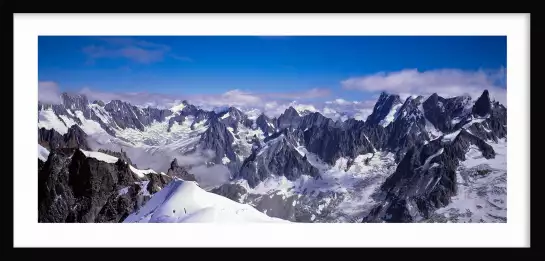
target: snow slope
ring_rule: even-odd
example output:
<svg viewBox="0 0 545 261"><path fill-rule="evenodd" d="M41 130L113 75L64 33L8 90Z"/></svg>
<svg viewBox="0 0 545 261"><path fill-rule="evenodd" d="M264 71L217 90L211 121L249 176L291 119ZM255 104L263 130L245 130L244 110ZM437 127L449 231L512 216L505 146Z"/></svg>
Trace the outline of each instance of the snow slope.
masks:
<svg viewBox="0 0 545 261"><path fill-rule="evenodd" d="M79 149L83 152L86 157L94 158L100 161L103 161L107 163L111 163L112 164L117 162L118 158L101 152L91 151L87 151ZM150 173L156 174L155 170L150 169L142 170L143 169L138 169L134 167L131 165L129 165L130 170L139 178L143 178L148 174L152 174Z"/></svg>
<svg viewBox="0 0 545 261"><path fill-rule="evenodd" d="M238 203L229 199L203 190L195 182L189 181L175 180L160 191L155 194L139 211L128 216L123 223L183 223L206 222L222 222L229 223L252 222L289 222L276 218L272 218L250 206L245 204Z"/></svg>
<svg viewBox="0 0 545 261"><path fill-rule="evenodd" d="M466 160L461 162L461 165L457 172L458 194L453 197L450 204L436 211L436 213L442 215L452 222L498 222L503 223L507 221L507 160L506 156L507 148L507 142L503 139L496 143L493 142L489 143L493 148L496 153L495 158L491 159L487 159L483 157L481 152L476 146L472 145L465 156Z"/></svg>
<svg viewBox="0 0 545 261"><path fill-rule="evenodd" d="M90 158L94 158L100 161L103 161L107 163L116 163L118 160L118 158L104 153L92 151L88 151L82 150L80 148L80 150L86 157Z"/></svg>
<svg viewBox="0 0 545 261"><path fill-rule="evenodd" d="M38 159L39 159L45 162L47 159L49 155L49 151L45 148L39 144L38 145Z"/></svg>
<svg viewBox="0 0 545 261"><path fill-rule="evenodd" d="M385 117L384 119L379 122L379 126L380 125L384 127L387 127L390 123L394 121L398 111L401 107L404 104L397 104L393 106L389 112Z"/></svg>

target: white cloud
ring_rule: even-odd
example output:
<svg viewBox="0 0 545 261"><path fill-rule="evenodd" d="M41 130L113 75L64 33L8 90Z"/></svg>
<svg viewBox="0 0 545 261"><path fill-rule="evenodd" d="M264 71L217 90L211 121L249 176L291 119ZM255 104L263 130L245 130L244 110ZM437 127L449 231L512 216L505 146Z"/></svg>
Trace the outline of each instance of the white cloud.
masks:
<svg viewBox="0 0 545 261"><path fill-rule="evenodd" d="M50 81L40 81L38 84L38 100L41 102L48 104L58 104L62 103L61 97L61 93L59 87L57 83Z"/></svg>
<svg viewBox="0 0 545 261"><path fill-rule="evenodd" d="M99 59L126 59L141 64L149 64L162 61L167 57L181 61L188 62L192 62L191 58L173 53L171 47L167 45L154 43L137 39L139 38L125 37L101 37L95 39L98 40L98 44L91 45L87 46L82 49L83 53L88 56L88 64L92 64Z"/></svg>
<svg viewBox="0 0 545 261"><path fill-rule="evenodd" d="M210 166L201 165L191 168L188 172L194 175L198 182L200 186L205 188L210 187L214 187L225 183L229 181L231 174L228 168L225 165L218 164Z"/></svg>
<svg viewBox="0 0 545 261"><path fill-rule="evenodd" d="M350 101L342 99L336 99L334 100L325 102L325 106L321 109L321 113L325 116L333 119L334 120L345 120L348 118L354 118L358 120L366 120L367 116L371 113L374 106L376 102L376 99L360 101Z"/></svg>
<svg viewBox="0 0 545 261"><path fill-rule="evenodd" d="M506 89L501 86L504 82L506 73L505 67L494 71L477 70L479 71L464 71L456 69L445 69L425 71L419 71L415 69L408 69L395 72L383 72L367 76L351 78L341 82L344 89L357 90L372 92L386 91L392 93L401 94L406 97L410 95L428 95L435 93L446 98L466 94L468 94L475 98L479 97L485 89L488 89L492 98L506 105Z"/></svg>

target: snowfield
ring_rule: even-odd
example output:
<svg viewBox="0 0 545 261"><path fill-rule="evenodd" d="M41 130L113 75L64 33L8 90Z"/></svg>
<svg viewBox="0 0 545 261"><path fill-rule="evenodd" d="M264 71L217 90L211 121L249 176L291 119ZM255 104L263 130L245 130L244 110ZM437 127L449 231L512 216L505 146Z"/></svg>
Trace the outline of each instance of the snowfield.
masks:
<svg viewBox="0 0 545 261"><path fill-rule="evenodd" d="M473 223L484 222L488 223L497 222L503 223L507 222L507 142L503 139L496 143L493 142L489 143L493 148L496 153L495 158L486 160L476 146L472 145L466 155L466 160L462 162L457 172L458 194L452 198L450 204L436 211L437 214L445 217L448 221L457 222Z"/></svg>
<svg viewBox="0 0 545 261"><path fill-rule="evenodd" d="M125 219L123 223L185 223L204 222L229 223L252 222L289 222L284 220L272 218L250 206L245 204L238 203L229 199L203 190L195 182L178 180L174 180L161 190L152 196L152 198L136 213L132 214Z"/></svg>
<svg viewBox="0 0 545 261"><path fill-rule="evenodd" d="M241 201L254 206L259 206L259 210L273 213L272 209L267 209L267 203L262 202L275 198L281 198L287 204L291 203L294 208L302 212L308 212L308 219L301 222L353 222L363 217L376 202L371 196L389 176L395 171L394 154L382 152L359 155L348 168L347 164L349 159L341 158L332 166L322 162L315 154L309 152L302 146L297 150L307 155L309 162L320 170L322 178L318 179L305 175L292 182L283 176L271 176L260 183L253 189L249 187L246 180L239 180L234 183L244 187L248 193Z"/></svg>

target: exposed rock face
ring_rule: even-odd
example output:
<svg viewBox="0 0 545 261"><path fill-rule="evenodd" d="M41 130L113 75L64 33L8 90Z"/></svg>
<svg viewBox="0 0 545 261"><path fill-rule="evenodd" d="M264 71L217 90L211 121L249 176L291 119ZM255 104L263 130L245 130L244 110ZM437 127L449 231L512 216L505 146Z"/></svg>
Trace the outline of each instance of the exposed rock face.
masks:
<svg viewBox="0 0 545 261"><path fill-rule="evenodd" d="M89 147L87 143L87 135L78 125L74 125L69 128L67 133L65 134L63 138L64 138L65 146L63 147L74 148L89 149Z"/></svg>
<svg viewBox="0 0 545 261"><path fill-rule="evenodd" d="M283 114L278 117L276 126L280 129L289 128L296 128L299 124L301 117L297 111L296 109L291 106L283 113Z"/></svg>
<svg viewBox="0 0 545 261"><path fill-rule="evenodd" d="M477 115L478 116L483 117L490 113L491 109L491 103L488 90L485 90L481 96L477 99L473 108L473 114Z"/></svg>
<svg viewBox="0 0 545 261"><path fill-rule="evenodd" d="M429 218L435 209L445 206L450 202L450 198L457 193L456 176L456 170L461 160L465 160L465 155L471 145L477 146L485 158L489 159L495 156L493 148L481 139L462 129L452 142L445 142L440 138L432 141L425 145L414 146L409 149L397 167L396 171L384 182L380 189L380 193L376 197L382 199L381 203L376 205L368 215L364 217L363 222L412 222Z"/></svg>
<svg viewBox="0 0 545 261"><path fill-rule="evenodd" d="M180 124L184 122L186 119L191 118L192 121L191 126L192 130L194 128L194 124L207 120L215 116L215 113L212 111L206 111L198 108L194 105L190 104L186 101L181 102L185 107L180 111L176 115L169 119L169 124L168 131L170 131L172 126L176 123Z"/></svg>
<svg viewBox="0 0 545 261"><path fill-rule="evenodd" d="M304 155L300 154L290 141L283 134L272 140L267 142L266 146L258 152L253 153L244 161L240 170L239 176L247 180L250 187L254 187L260 182L272 175L284 176L289 180L294 181L302 175L308 175L315 178L319 177L319 170L310 164Z"/></svg>
<svg viewBox="0 0 545 261"><path fill-rule="evenodd" d="M358 155L373 152L374 148L370 141L362 129L356 130L346 129L331 127L319 127L313 126L304 132L304 143L308 151L317 154L325 163L334 164L336 160L342 157L355 157Z"/></svg>
<svg viewBox="0 0 545 261"><path fill-rule="evenodd" d="M194 175L190 174L185 168L178 165L177 159L174 159L171 163L171 165L167 172L167 176L179 178L183 180L190 181L197 181Z"/></svg>
<svg viewBox="0 0 545 261"><path fill-rule="evenodd" d="M275 121L271 119L264 114L261 114L256 120L256 124L258 128L260 128L263 132L265 136L267 136L275 132L276 130L274 123Z"/></svg>
<svg viewBox="0 0 545 261"><path fill-rule="evenodd" d="M460 127L460 122L466 115L470 114L472 109L471 102L471 97L467 95L445 99L446 98L441 97L434 93L429 98L424 101L423 106L426 118L439 130L446 133L453 131Z"/></svg>
<svg viewBox="0 0 545 261"><path fill-rule="evenodd" d="M85 150L89 150L89 147L87 143L87 134L77 125L72 125L68 130L66 134L62 135L53 129L47 130L49 129L42 128L38 129L38 143L45 147L49 149L68 148L80 148Z"/></svg>
<svg viewBox="0 0 545 261"><path fill-rule="evenodd" d="M343 122L341 126L338 127L342 127L346 129L359 129L364 127L365 126L365 122L363 121L357 120L353 118L350 118Z"/></svg>
<svg viewBox="0 0 545 261"><path fill-rule="evenodd" d="M45 164L45 162L39 159L38 160L38 172L42 169Z"/></svg>
<svg viewBox="0 0 545 261"><path fill-rule="evenodd" d="M225 126L233 128L234 133L238 132L239 124L251 129L254 122L247 117L249 116L246 115L241 111L234 107L230 107L225 111L223 111L216 115L219 119Z"/></svg>
<svg viewBox="0 0 545 261"><path fill-rule="evenodd" d="M243 195L247 194L247 192L245 188L237 184L235 184L228 183L220 186L211 190L210 192L223 196L237 202L240 202Z"/></svg>
<svg viewBox="0 0 545 261"><path fill-rule="evenodd" d="M372 126L379 125L386 117L391 111L394 107L394 106L402 104L401 100L399 95L391 95L385 92L382 92L378 100L373 109L373 113L367 117L366 124Z"/></svg>
<svg viewBox="0 0 545 261"><path fill-rule="evenodd" d="M117 126L122 129L130 128L134 128L143 131L146 125L148 126L155 121L160 122L164 121L166 117L171 115L173 113L169 110L161 110L154 108L141 108L119 100L113 100L103 107L110 115Z"/></svg>
<svg viewBox="0 0 545 261"><path fill-rule="evenodd" d="M64 106L65 109L69 109L73 111L77 110L82 111L85 118L90 118L90 111L88 107L89 102L86 96L84 95L70 95L67 93L62 93L61 96L62 102Z"/></svg>
<svg viewBox="0 0 545 261"><path fill-rule="evenodd" d="M315 127L322 127L326 128L326 127L330 126L334 127L335 125L334 121L332 119L328 118L327 118L318 112L314 112L306 115L301 118L299 125L299 129L304 130L308 128Z"/></svg>
<svg viewBox="0 0 545 261"><path fill-rule="evenodd" d="M51 223L64 222L120 222L128 215L136 210L150 198L150 193L143 185L152 176L160 174L149 174L147 178L143 180L138 179L126 163L121 160L113 164L86 157L80 150L75 150L71 158L60 150L51 150L49 157L39 172L38 185L39 222ZM167 176L157 178L162 186L171 180Z"/></svg>
<svg viewBox="0 0 545 261"><path fill-rule="evenodd" d="M202 134L198 145L200 149L205 150L210 150L214 152L215 156L213 160L214 163L219 164L221 163L223 157L227 157L230 161L235 162L237 159L232 146L234 139L231 133L228 131L226 126L216 118L213 118L208 121L209 126L207 130Z"/></svg>
<svg viewBox="0 0 545 261"><path fill-rule="evenodd" d="M388 149L396 153L397 160L400 160L408 149L416 145L421 144L430 139L425 129L426 123L424 116L424 112L419 109L423 99L422 95L415 98L408 97L397 113L398 113L397 117L394 122L393 122L385 128L388 133L388 140L386 145Z"/></svg>

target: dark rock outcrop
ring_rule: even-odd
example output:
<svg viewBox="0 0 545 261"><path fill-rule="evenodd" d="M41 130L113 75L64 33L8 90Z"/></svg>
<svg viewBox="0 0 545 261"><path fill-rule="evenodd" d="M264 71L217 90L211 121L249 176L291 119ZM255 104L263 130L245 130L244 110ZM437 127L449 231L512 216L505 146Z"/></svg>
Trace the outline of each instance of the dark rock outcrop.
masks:
<svg viewBox="0 0 545 261"><path fill-rule="evenodd" d="M399 95L391 95L383 91L380 96L373 109L373 112L367 117L366 124L373 126L380 124L381 121L385 119L385 118L390 112L394 106L402 104L401 100Z"/></svg>
<svg viewBox="0 0 545 261"><path fill-rule="evenodd" d="M424 101L422 105L425 112L425 117L440 131L447 133L459 128L463 118L470 114L472 109L471 104L471 97L467 95L460 96L446 99L434 93L429 98Z"/></svg>
<svg viewBox="0 0 545 261"><path fill-rule="evenodd" d="M220 121L228 127L231 127L235 133L237 133L239 128L239 123L247 128L252 128L254 122L248 118L248 116L238 109L234 107L229 107L228 109L217 114L215 116L219 118Z"/></svg>
<svg viewBox="0 0 545 261"><path fill-rule="evenodd" d="M96 100L92 102L94 103L92 104L96 104L102 107L106 105L105 104L103 101L99 100Z"/></svg>
<svg viewBox="0 0 545 261"><path fill-rule="evenodd" d="M255 122L258 128L260 128L263 132L265 137L275 132L276 130L274 123L275 121L266 116L265 114L261 114L256 120Z"/></svg>
<svg viewBox="0 0 545 261"><path fill-rule="evenodd" d="M249 157L245 159L239 172L239 176L247 180L250 187L254 187L260 182L272 175L284 176L289 180L294 181L302 175L308 175L315 178L319 178L319 170L310 164L304 155L301 155L290 141L283 134L278 137L267 142L266 146L258 152L253 152Z"/></svg>
<svg viewBox="0 0 545 261"><path fill-rule="evenodd" d="M371 142L366 135L363 129L356 130L330 127L319 127L313 126L304 132L304 144L308 151L317 154L325 163L334 164L336 160L342 157L347 157L352 158L362 154L374 152L374 148Z"/></svg>
<svg viewBox="0 0 545 261"><path fill-rule="evenodd" d="M155 184L159 183L163 186L171 180L167 177L162 179L153 176L158 174L149 174L143 179L139 179L130 169L129 165L119 159L115 164L103 162L94 158L87 157L78 149L70 157L60 150L51 150L50 155L38 175L38 221L43 223L76 222L80 223L99 222L120 222L127 216L143 205L150 197L150 193L144 185L146 180L150 180L147 184L151 183Z"/></svg>
<svg viewBox="0 0 545 261"><path fill-rule="evenodd" d="M145 108L141 108L119 100L113 100L104 106L104 108L110 115L116 126L122 129L131 128L137 129L143 131L145 126L148 126L155 121L160 122L164 121L166 117L171 115L173 113L169 110L162 110L154 108L149 107Z"/></svg>
<svg viewBox="0 0 545 261"><path fill-rule="evenodd" d="M183 180L190 181L197 181L194 175L190 174L187 170L187 169L178 165L177 159L174 159L171 163L171 165L167 172L167 176L179 178Z"/></svg>
<svg viewBox="0 0 545 261"><path fill-rule="evenodd" d="M424 113L419 108L423 99L422 95L415 98L409 96L400 108L399 107L397 119L385 128L388 134L387 144L386 145L389 150L396 153L396 160L399 162L407 150L416 145L421 144L430 139L425 128L426 124Z"/></svg>
<svg viewBox="0 0 545 261"><path fill-rule="evenodd" d="M490 113L491 109L491 103L488 90L484 90L483 94L478 98L473 107L473 114L477 115L478 116L483 117Z"/></svg>
<svg viewBox="0 0 545 261"><path fill-rule="evenodd" d="M209 150L213 151L215 153L213 161L214 163L219 164L222 162L222 158L226 157L232 162L238 161L232 147L234 140L233 135L228 131L226 126L220 121L216 118L213 118L208 121L208 129L202 134L198 143L198 148L204 151Z"/></svg>
<svg viewBox="0 0 545 261"><path fill-rule="evenodd" d="M335 122L331 119L324 116L318 112L313 112L301 117L298 128L302 130L304 130L313 127L320 127L327 128L328 126L335 127Z"/></svg>
<svg viewBox="0 0 545 261"><path fill-rule="evenodd" d="M289 128L295 128L299 126L299 123L301 119L301 117L297 111L296 109L291 106L285 111L285 112L278 117L276 126L280 129Z"/></svg>
<svg viewBox="0 0 545 261"><path fill-rule="evenodd" d="M450 198L457 194L456 172L459 162L465 160L465 155L471 145L476 145L486 159L495 157L494 149L481 139L462 129L452 141L445 141L441 138L432 141L427 144L413 146L408 150L392 175L386 179L380 188L380 192L375 196L381 203L377 204L363 220L363 222L390 222L399 223L412 222L429 218L433 211L450 203Z"/></svg>
<svg viewBox="0 0 545 261"><path fill-rule="evenodd" d="M210 192L223 196L237 202L239 202L243 195L247 194L247 192L245 188L237 184L228 183L220 186L211 190Z"/></svg>
<svg viewBox="0 0 545 261"><path fill-rule="evenodd" d="M87 134L77 125L73 125L69 128L67 133L63 135L59 134L56 130L52 129L49 130L42 127L43 128L38 129L38 143L48 149L69 148L80 148L85 150L89 150L89 146L87 142Z"/></svg>

